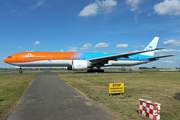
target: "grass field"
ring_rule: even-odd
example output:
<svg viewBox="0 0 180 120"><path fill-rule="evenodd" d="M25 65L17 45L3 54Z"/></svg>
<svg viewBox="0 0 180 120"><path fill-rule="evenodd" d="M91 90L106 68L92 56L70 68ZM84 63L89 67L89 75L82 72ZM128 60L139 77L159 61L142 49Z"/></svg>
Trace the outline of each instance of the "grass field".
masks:
<svg viewBox="0 0 180 120"><path fill-rule="evenodd" d="M42 72L50 70L51 72L55 72L59 73L63 72L67 72L71 73L76 72L87 72L87 70L72 70L58 69L41 69L43 70L34 69L28 70L30 69L22 69L23 71L23 73L42 73ZM115 68L113 69L104 69L105 72L125 72L132 71L130 72L145 71L178 71L178 69L126 69L125 71L120 69L115 69ZM17 69L18 70L14 69L8 69L4 70L0 70L0 73L19 73L19 70Z"/></svg>
<svg viewBox="0 0 180 120"><path fill-rule="evenodd" d="M33 75L29 76L24 76L20 75L22 76L0 76L0 119L8 113L6 112L8 112L16 105L19 100L19 99L23 94L35 78L37 76L31 76Z"/></svg>
<svg viewBox="0 0 180 120"><path fill-rule="evenodd" d="M41 73L45 71L43 70L23 70L22 68L23 73ZM18 68L17 70L0 70L0 73L19 73L19 72Z"/></svg>
<svg viewBox="0 0 180 120"><path fill-rule="evenodd" d="M147 99L161 104L161 120L179 120L180 118L180 100L175 100L174 98L175 94L180 92L180 73L178 72L176 73L140 73L122 74L124 73L118 74L100 74L94 75L96 74L76 75L78 74L72 75L59 75L60 78L64 81L78 89L84 93L90 98L103 104L110 109L114 110L117 113L127 117L130 119L144 119L139 116L137 112L139 105L139 99ZM108 91L108 87L109 83L121 83L122 81L125 85L125 92L123 96L109 96Z"/></svg>
<svg viewBox="0 0 180 120"><path fill-rule="evenodd" d="M126 69L125 71L120 69L104 69L104 72L121 72L134 71L160 71L157 69L139 69L141 70L137 69ZM53 70L50 72L87 72L87 70Z"/></svg>

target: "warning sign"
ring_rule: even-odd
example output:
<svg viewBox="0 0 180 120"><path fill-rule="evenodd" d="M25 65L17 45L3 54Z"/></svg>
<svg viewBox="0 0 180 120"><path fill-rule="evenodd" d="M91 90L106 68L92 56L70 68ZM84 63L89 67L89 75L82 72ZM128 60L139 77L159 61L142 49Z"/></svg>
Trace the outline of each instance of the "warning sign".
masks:
<svg viewBox="0 0 180 120"><path fill-rule="evenodd" d="M124 83L109 83L109 94L123 93L124 93Z"/></svg>

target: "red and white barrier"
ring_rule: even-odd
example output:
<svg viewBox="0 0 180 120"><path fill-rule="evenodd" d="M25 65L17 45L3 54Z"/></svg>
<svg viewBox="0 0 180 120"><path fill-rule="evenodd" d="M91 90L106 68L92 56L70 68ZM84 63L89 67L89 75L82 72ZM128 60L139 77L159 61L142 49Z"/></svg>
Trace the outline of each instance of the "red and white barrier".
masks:
<svg viewBox="0 0 180 120"><path fill-rule="evenodd" d="M154 102L144 99L139 99L139 115L146 117L153 120L160 120L160 106L161 104Z"/></svg>

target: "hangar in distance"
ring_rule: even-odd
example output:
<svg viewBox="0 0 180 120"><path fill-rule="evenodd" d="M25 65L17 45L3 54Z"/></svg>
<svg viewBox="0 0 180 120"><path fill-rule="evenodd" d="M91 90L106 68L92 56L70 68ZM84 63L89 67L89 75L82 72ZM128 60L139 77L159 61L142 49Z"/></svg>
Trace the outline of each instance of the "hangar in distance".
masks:
<svg viewBox="0 0 180 120"><path fill-rule="evenodd" d="M101 67L116 66L131 66L148 63L154 61L158 60L161 58L173 56L174 55L158 56L154 56L154 54L155 50L159 50L163 48L156 48L159 38L160 37L155 37L143 51L134 52L118 54L119 53L81 53L61 52L24 52L10 55L5 60L4 58L4 62L15 66L19 67L19 73L22 73L22 67L67 67L67 70L84 70L93 71L94 66L95 67L100 71L104 71L100 69Z"/></svg>

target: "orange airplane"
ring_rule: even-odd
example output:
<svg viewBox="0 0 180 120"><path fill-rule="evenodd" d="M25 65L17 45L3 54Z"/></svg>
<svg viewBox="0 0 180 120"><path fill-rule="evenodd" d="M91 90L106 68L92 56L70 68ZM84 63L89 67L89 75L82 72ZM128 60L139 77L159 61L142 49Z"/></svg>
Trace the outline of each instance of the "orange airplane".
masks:
<svg viewBox="0 0 180 120"><path fill-rule="evenodd" d="M19 67L19 73L22 73L22 67L67 67L67 70L85 70L90 69L87 71L92 71L92 68L95 67L100 71L104 72L99 68L103 67L112 66L132 66L142 64L146 64L146 63L158 60L161 58L173 56L174 55L158 56L159 57L154 56L154 54L155 50L159 50L163 48L156 48L159 38L160 37L155 37L147 47L142 51L126 53L121 54L115 53L87 53L69 53L63 52L65 53L59 52L24 52L11 55L3 61L7 63Z"/></svg>

